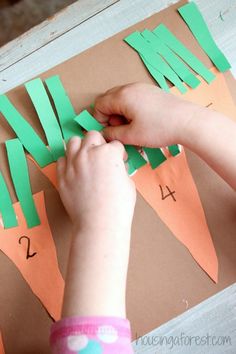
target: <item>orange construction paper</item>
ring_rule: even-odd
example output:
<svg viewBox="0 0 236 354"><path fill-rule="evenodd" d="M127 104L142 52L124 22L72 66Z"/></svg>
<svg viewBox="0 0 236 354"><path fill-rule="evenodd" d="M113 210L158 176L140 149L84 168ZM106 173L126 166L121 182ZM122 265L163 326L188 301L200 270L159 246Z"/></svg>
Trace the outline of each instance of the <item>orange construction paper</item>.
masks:
<svg viewBox="0 0 236 354"><path fill-rule="evenodd" d="M33 162L40 170L50 181L57 190L58 190L58 186L56 172L56 162L54 162L42 168L38 165L36 161L33 159L31 155L27 154L27 158Z"/></svg>
<svg viewBox="0 0 236 354"><path fill-rule="evenodd" d="M224 114L230 118L236 120L236 107L232 96L228 87L225 79L224 74L218 72L216 68L210 70L212 71L216 77L209 86L202 78L198 77L201 83L196 89L190 89L183 95L174 87L170 89L172 93L194 103L207 107L216 111Z"/></svg>
<svg viewBox="0 0 236 354"><path fill-rule="evenodd" d="M60 319L63 298L64 286L64 281L59 269L55 245L51 232L46 212L44 194L43 190L33 196L40 220L41 224L28 230L19 202L15 203L14 207L18 222L18 226L10 229L4 229L0 225L0 249L9 257L19 270L24 278L31 288L33 292L40 300L52 318L56 320Z"/></svg>
<svg viewBox="0 0 236 354"><path fill-rule="evenodd" d="M0 333L0 354L5 354L5 352L2 338L1 331Z"/></svg>
<svg viewBox="0 0 236 354"><path fill-rule="evenodd" d="M184 150L178 156L172 157L168 153L168 159L155 170L152 170L149 164L144 166L132 177L139 192L158 214L177 238L187 247L194 258L210 277L216 282L218 277L218 262L199 196L186 160ZM232 97L226 83L224 75L213 68L212 71L216 77L214 81L209 86L200 76L201 84L195 89L189 89L184 96L174 87L171 90L172 93L180 96L185 99L220 112L234 119L236 118L236 108ZM56 162L43 168L38 167L58 190L56 172ZM166 198L162 201L160 198L160 193L168 194L165 185L176 191L174 195ZM175 194L179 195L178 196L178 201L174 202ZM161 192L159 185L162 186L163 183L164 188ZM33 162L37 165L37 163L30 157Z"/></svg>
<svg viewBox="0 0 236 354"><path fill-rule="evenodd" d="M211 236L207 225L205 216L196 186L193 180L185 155L184 148L181 153L173 157L168 157L166 161L153 171L149 163L139 169L132 177L138 191L156 212L176 237L180 241L186 246L194 258L207 274L217 283L218 277L218 262Z"/></svg>

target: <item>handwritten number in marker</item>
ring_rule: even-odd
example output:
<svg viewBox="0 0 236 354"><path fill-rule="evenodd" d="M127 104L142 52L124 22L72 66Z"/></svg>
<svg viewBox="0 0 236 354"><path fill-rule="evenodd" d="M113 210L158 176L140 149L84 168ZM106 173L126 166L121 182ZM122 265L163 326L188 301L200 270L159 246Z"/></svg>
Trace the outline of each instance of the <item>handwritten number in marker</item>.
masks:
<svg viewBox="0 0 236 354"><path fill-rule="evenodd" d="M176 193L175 191L171 191L169 187L167 185L165 186L168 192L168 194L164 195L163 187L160 184L159 187L161 192L161 196L162 200L165 200L167 197L171 197L175 203L176 201L176 199L174 195Z"/></svg>
<svg viewBox="0 0 236 354"><path fill-rule="evenodd" d="M19 243L20 245L22 240L22 239L26 239L27 241L26 240L27 244L27 250L26 259L28 259L33 257L38 253L34 252L30 254L30 238L26 236L22 236L21 238L20 236Z"/></svg>

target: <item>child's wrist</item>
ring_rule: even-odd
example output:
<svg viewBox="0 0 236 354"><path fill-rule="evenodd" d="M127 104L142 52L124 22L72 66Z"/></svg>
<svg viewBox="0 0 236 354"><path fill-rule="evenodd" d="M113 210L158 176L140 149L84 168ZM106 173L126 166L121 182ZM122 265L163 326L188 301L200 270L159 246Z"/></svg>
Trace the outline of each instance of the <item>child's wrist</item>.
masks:
<svg viewBox="0 0 236 354"><path fill-rule="evenodd" d="M201 133L201 130L204 122L203 117L205 113L206 108L195 104L186 102L186 103L182 108L181 112L179 112L179 125L176 131L176 142L184 146L189 147L195 144L196 140L198 140Z"/></svg>

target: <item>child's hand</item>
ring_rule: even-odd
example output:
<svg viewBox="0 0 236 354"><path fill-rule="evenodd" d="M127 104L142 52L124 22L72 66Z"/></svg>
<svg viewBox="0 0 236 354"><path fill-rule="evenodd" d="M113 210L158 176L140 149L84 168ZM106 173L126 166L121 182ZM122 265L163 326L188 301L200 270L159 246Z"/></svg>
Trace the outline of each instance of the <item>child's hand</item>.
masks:
<svg viewBox="0 0 236 354"><path fill-rule="evenodd" d="M171 94L165 92L155 86L149 84L135 83L109 90L105 94L98 97L95 103L95 118L103 124L111 125L104 129L104 137L108 140L118 140L125 144L154 147L168 146L177 143L182 143L182 134L195 112L199 107L191 103L185 101Z"/></svg>
<svg viewBox="0 0 236 354"><path fill-rule="evenodd" d="M94 131L88 133L83 140L77 137L72 138L67 145L66 158L60 158L57 165L60 196L67 211L76 229L97 234L102 233L106 235L130 232L132 219L136 196L135 187L126 170L124 162L126 155L123 145L118 140L107 144L100 133Z"/></svg>
<svg viewBox="0 0 236 354"><path fill-rule="evenodd" d="M130 242L131 226L136 196L135 187L132 181L128 176L124 162L126 155L123 145L118 140L107 144L101 134L97 132L89 132L83 140L77 137L72 138L67 145L66 158L59 159L57 165L60 196L73 223L73 233L64 298L63 316L112 316L125 317L125 308L126 278L128 263Z"/></svg>

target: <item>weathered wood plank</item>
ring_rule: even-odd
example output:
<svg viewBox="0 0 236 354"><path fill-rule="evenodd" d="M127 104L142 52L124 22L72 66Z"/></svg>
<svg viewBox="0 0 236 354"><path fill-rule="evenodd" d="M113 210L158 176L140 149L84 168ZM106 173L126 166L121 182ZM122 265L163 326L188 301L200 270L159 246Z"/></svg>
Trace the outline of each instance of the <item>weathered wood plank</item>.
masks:
<svg viewBox="0 0 236 354"><path fill-rule="evenodd" d="M19 60L15 63L0 72L0 93L5 92L58 64L100 42L109 37L157 12L166 7L168 0L154 0L150 1L138 0L120 0L104 10L71 29L55 39L46 43L37 50ZM28 41L31 42L33 41L38 42L42 41L42 31L39 35L40 39L32 33L27 39L27 33L24 37L24 42ZM14 55L10 52L8 54L10 63L14 59ZM31 30L37 32L37 28ZM87 2L87 3L90 8L90 2ZM26 45L30 47L31 43ZM48 38L48 33L45 37Z"/></svg>
<svg viewBox="0 0 236 354"><path fill-rule="evenodd" d="M19 37L0 48L0 72L9 67L30 54L46 45L65 33L78 26L85 21L99 13L120 0L105 0L101 1L97 0L90 0L89 2L85 0L80 0L67 7L37 26L36 26Z"/></svg>
<svg viewBox="0 0 236 354"><path fill-rule="evenodd" d="M165 354L169 353L180 354L234 354L236 353L236 283L213 296L181 315L150 332L145 336L134 341L133 346L135 353L140 354Z"/></svg>
<svg viewBox="0 0 236 354"><path fill-rule="evenodd" d="M68 7L67 12L62 12L54 18L52 22L46 22L34 28L23 36L9 44L10 47L5 46L4 50L0 51L0 63L5 69L0 72L0 92L3 93L77 54L107 38L157 12L176 1L160 0L144 1L146 0L121 0L115 3L115 0L107 1L92 0L95 12L99 9L99 3L106 4L107 8L93 16L91 12L91 1L81 0L74 4L78 7ZM208 1L200 0L196 0L197 3L204 16L217 43L227 56L233 67L233 72L236 76L236 8L230 0L212 0ZM76 25L78 9L81 5L81 17L92 16L81 22ZM17 46L19 50L17 56L13 46ZM54 27L56 31L55 34L51 34ZM108 5L114 1L114 5ZM20 48L23 48L21 53Z"/></svg>

